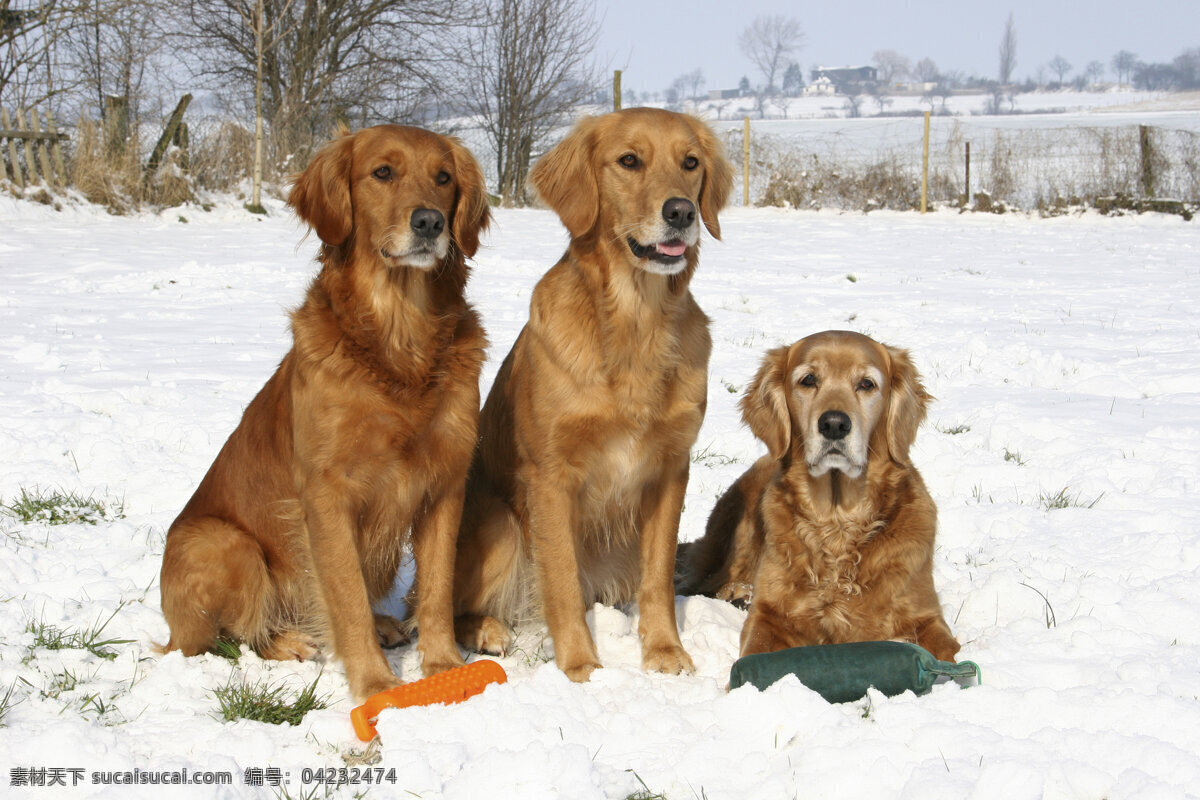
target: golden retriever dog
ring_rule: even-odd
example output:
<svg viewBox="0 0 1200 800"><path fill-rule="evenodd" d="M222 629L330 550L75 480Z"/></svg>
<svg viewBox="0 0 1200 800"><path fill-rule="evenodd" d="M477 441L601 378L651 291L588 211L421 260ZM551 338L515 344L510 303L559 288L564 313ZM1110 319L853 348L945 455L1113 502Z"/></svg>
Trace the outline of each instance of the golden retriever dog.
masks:
<svg viewBox="0 0 1200 800"><path fill-rule="evenodd" d="M288 203L319 236L321 270L292 317L293 347L248 408L196 491L168 531L161 575L162 606L171 631L165 650L194 655L211 648L218 636L245 641L267 659L306 659L328 646L342 660L351 692L357 700L399 684L380 647L405 639L398 620L373 614L372 604L389 594L409 538L416 559L419 643L426 675L464 663L453 638L452 591L453 563L466 476L478 431L479 375L487 343L478 315L464 299L467 265L490 218L483 177L474 157L455 140L416 128L386 124L339 137L319 151L308 168L294 179Z"/></svg>
<svg viewBox="0 0 1200 800"><path fill-rule="evenodd" d="M679 549L680 591L751 603L741 638L742 656L805 645L896 639L918 643L940 660L952 660L960 647L944 619L931 574L937 510L916 468L909 462L909 451L930 400L907 353L851 331L826 331L770 351L741 401L742 418L769 450L717 501L702 539Z"/></svg>
<svg viewBox="0 0 1200 800"><path fill-rule="evenodd" d="M673 568L679 521L689 470L689 452L704 417L710 344L708 321L687 288L697 265L701 226L719 239L718 213L732 188L731 170L713 133L698 119L662 110L637 108L583 120L532 168L529 184L560 217L571 236L566 253L533 289L529 320L501 366L480 416L480 444L469 479L456 565L456 628L460 643L477 650L503 653L511 641L510 622L545 617L558 666L573 680L584 682L601 663L584 615L593 603L638 602L643 668L674 673L693 669L675 622Z"/></svg>

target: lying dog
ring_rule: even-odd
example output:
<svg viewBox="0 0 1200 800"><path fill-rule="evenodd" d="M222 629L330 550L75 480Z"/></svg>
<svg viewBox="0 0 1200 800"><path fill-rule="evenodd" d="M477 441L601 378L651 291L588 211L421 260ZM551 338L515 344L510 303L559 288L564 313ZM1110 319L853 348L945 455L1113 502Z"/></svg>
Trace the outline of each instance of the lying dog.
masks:
<svg viewBox="0 0 1200 800"><path fill-rule="evenodd" d="M476 312L463 299L468 270L463 257L473 255L490 218L482 173L472 156L455 140L415 128L387 124L340 137L322 149L294 183L288 202L321 239L321 271L292 317L293 347L245 413L196 491L168 532L161 576L162 606L172 634L165 649L198 655L223 635L244 641L268 659L305 659L329 644L343 661L352 694L359 700L398 684L379 645L405 636L396 619L373 615L371 605L391 590L410 530L417 568L417 613L424 672L428 675L464 663L453 639L452 592L453 559L466 475L477 436L480 370L487 341Z"/></svg>
<svg viewBox="0 0 1200 800"><path fill-rule="evenodd" d="M909 450L930 399L907 353L853 332L827 331L771 351L740 402L744 421L769 449L717 502L701 540L679 548L679 591L751 603L741 638L742 656L804 645L892 639L916 642L941 660L951 660L960 648L944 619L931 574L937 510L916 469L909 463Z"/></svg>
<svg viewBox="0 0 1200 800"><path fill-rule="evenodd" d="M456 566L456 629L460 642L480 651L503 652L512 640L506 623L540 613L547 622L558 666L573 680L584 681L601 664L584 615L592 603L639 602L643 668L675 673L693 668L676 626L672 575L680 515L689 471L689 453L704 416L710 343L708 321L687 288L697 265L701 226L719 238L718 214L731 190L732 176L718 140L699 119L644 107L583 120L534 166L529 182L563 221L572 236L566 253L533 289L529 320L501 367L480 417L480 447L471 469Z"/></svg>

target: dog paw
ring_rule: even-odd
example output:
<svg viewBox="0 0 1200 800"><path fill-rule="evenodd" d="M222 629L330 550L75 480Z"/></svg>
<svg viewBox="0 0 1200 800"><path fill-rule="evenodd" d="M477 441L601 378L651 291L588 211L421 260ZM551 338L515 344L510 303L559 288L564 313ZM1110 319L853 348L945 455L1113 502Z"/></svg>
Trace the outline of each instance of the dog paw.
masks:
<svg viewBox="0 0 1200 800"><path fill-rule="evenodd" d="M457 652L451 655L437 656L430 654L426 654L423 658L421 664L422 673L425 678L460 667L464 666L465 662Z"/></svg>
<svg viewBox="0 0 1200 800"><path fill-rule="evenodd" d="M474 652L503 657L508 653L513 637L507 626L499 620L490 616L466 615L456 620L455 627L455 637L461 645Z"/></svg>
<svg viewBox="0 0 1200 800"><path fill-rule="evenodd" d="M367 698L379 693L404 685L404 682L395 676L390 675L359 681L356 685L352 683L351 692L357 703L365 702Z"/></svg>
<svg viewBox="0 0 1200 800"><path fill-rule="evenodd" d="M259 650L259 655L265 659L286 661L284 660L310 661L320 653L320 644L315 638L298 631L282 631L273 635L269 643Z"/></svg>
<svg viewBox="0 0 1200 800"><path fill-rule="evenodd" d="M566 674L568 678L574 682L580 683L589 681L593 671L602 666L597 662L586 662L573 665L560 665L560 669Z"/></svg>
<svg viewBox="0 0 1200 800"><path fill-rule="evenodd" d="M507 626L493 617L485 617L481 622L476 635L476 648L477 652L504 657L507 653L512 643L512 636Z"/></svg>
<svg viewBox="0 0 1200 800"><path fill-rule="evenodd" d="M399 620L390 616L376 613L373 618L374 626L380 646L384 648L390 648L405 644L410 641L410 636L403 623Z"/></svg>
<svg viewBox="0 0 1200 800"><path fill-rule="evenodd" d="M691 658L681 646L665 646L646 649L644 649L642 661L643 669L647 671L653 671L671 674L691 673L695 671L695 667Z"/></svg>
<svg viewBox="0 0 1200 800"><path fill-rule="evenodd" d="M723 585L716 593L716 598L730 603L743 610L749 607L752 601L753 595L753 587L751 584L742 582L733 582Z"/></svg>

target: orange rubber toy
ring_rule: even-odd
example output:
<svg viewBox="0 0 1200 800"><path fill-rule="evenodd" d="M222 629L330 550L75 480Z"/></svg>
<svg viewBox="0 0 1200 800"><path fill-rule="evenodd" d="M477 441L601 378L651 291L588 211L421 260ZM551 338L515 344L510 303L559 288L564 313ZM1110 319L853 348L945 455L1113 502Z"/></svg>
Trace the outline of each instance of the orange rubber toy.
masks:
<svg viewBox="0 0 1200 800"><path fill-rule="evenodd" d="M355 732L361 741L370 741L378 734L373 723L384 708L400 708L441 703L449 704L460 702L480 693L490 684L507 682L507 675L499 663L489 660L481 660L433 676L377 693L369 697L364 704L353 709L351 713L351 719Z"/></svg>

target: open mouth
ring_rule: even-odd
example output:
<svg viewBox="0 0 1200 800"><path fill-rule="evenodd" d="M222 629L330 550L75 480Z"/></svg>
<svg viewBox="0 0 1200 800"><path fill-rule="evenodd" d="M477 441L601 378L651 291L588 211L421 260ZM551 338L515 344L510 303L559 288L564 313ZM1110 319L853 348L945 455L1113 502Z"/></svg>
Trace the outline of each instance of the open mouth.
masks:
<svg viewBox="0 0 1200 800"><path fill-rule="evenodd" d="M627 237L627 243L632 253L639 259L647 259L664 263L673 263L684 257L687 247L686 243L677 239L646 245L641 244L631 237Z"/></svg>

